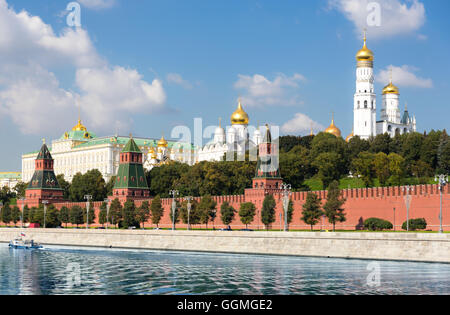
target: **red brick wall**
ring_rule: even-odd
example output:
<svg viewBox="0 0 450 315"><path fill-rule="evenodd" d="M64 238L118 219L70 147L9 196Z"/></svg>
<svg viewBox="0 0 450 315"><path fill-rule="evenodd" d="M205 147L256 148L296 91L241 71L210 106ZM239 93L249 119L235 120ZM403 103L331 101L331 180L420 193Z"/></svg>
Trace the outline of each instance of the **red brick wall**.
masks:
<svg viewBox="0 0 450 315"><path fill-rule="evenodd" d="M401 225L406 219L405 193L402 187L385 187L383 188L353 189L342 190L343 196L348 200L344 205L347 221L336 225L336 229L355 230L366 218L375 217L387 220L394 224L394 207L395 209L395 222L396 230L401 230ZM425 218L428 224L428 229L439 230L440 195L437 185L414 186L411 192L411 204L409 218ZM260 219L260 213L265 194L263 190L246 189L245 195L231 196L218 196L213 198L217 201L217 217L214 223L215 228L224 227L220 219L220 206L226 200L238 211L242 202L252 202L256 205L257 211L254 222L248 227L252 229L264 229ZM310 229L310 227L300 220L303 205L306 199L307 192L296 192L291 195L294 205L293 221L290 225L290 229ZM450 187L446 186L443 193L443 214L444 230L450 231ZM168 228L172 226L169 216L172 199L161 199L164 210L164 215L159 226L163 228ZM277 203L276 220L272 226L273 230L283 228L283 222L280 227L280 213L282 213L282 202L280 193L275 193L274 196ZM76 204L84 208L86 203L58 203L54 205L59 209L63 206L71 207ZM231 226L234 230L246 227L240 222L238 214ZM314 229L333 229L325 217L323 227L320 222ZM314 192L325 201L327 192L323 191ZM94 202L97 221L99 209L101 202ZM143 200L135 201L136 206L140 206ZM176 227L185 228L185 224L179 223ZM145 227L153 226L149 220ZM205 228L205 224L197 227ZM210 223L208 227L210 228L214 225ZM199 201L200 197L195 199Z"/></svg>

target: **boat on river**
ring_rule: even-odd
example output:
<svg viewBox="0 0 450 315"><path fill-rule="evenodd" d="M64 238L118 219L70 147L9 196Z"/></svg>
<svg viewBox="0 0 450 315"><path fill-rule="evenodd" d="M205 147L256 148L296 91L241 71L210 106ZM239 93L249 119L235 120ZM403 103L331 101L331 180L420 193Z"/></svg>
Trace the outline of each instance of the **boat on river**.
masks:
<svg viewBox="0 0 450 315"><path fill-rule="evenodd" d="M20 236L14 239L9 243L9 247L15 249L39 249L43 246L38 243L34 242L34 240L25 240L22 238L26 235L22 233Z"/></svg>

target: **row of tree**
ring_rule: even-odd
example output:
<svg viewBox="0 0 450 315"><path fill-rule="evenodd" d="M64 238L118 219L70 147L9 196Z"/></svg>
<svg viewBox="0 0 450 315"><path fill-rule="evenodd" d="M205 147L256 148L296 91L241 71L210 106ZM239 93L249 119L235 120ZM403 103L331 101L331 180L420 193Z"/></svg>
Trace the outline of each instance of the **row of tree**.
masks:
<svg viewBox="0 0 450 315"><path fill-rule="evenodd" d="M110 224L118 228L143 227L149 220L158 227L164 214L161 198L157 196L151 203L144 201L138 208L133 201L127 201L122 205L118 199L112 201L108 210L108 206L104 201L101 206L98 220L101 225ZM302 220L313 228L324 214L334 227L336 223L345 221L345 213L342 207L345 201L342 197L337 182L330 184L327 200L322 210L320 197L313 193L308 194L306 202L303 206ZM207 229L210 222L214 224L217 214L217 202L209 194L198 201L176 200L175 212L171 209L169 215L172 223L179 223L180 219L184 224L195 225L205 224ZM49 205L46 210L45 225L50 228L70 224L77 226L85 224L88 216L90 225L96 218L92 205L88 214L86 209L74 204L70 209L64 206L58 211L53 205ZM230 225L235 219L237 213L241 222L248 227L254 220L257 213L255 204L251 202L241 203L238 210L225 201L220 208L220 219L224 225ZM273 195L267 195L264 200L261 211L261 221L268 230L276 220L275 213L276 203ZM42 204L39 208L24 206L23 223L39 223L42 227L44 224L44 208ZM16 225L21 219L21 211L17 206L11 207L7 204L2 208L1 219L3 223L8 224L12 222ZM287 223L291 224L293 213L293 203L290 199L287 215Z"/></svg>

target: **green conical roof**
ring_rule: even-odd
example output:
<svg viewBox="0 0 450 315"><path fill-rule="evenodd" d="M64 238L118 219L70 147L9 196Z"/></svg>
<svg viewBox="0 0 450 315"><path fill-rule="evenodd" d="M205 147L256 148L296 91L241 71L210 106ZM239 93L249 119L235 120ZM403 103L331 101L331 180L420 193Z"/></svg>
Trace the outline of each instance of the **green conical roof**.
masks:
<svg viewBox="0 0 450 315"><path fill-rule="evenodd" d="M46 160L52 160L52 157L48 148L46 144L44 143L41 148L36 159L39 160L45 159Z"/></svg>
<svg viewBox="0 0 450 315"><path fill-rule="evenodd" d="M132 137L130 137L130 139L125 146L122 151L122 153L126 153L130 152L135 153L142 153L141 151Z"/></svg>

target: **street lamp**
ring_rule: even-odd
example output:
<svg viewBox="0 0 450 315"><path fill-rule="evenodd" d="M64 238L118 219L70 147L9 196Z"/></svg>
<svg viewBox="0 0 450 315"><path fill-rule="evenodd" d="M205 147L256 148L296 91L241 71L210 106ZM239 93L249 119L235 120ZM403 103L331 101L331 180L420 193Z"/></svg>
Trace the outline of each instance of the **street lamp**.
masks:
<svg viewBox="0 0 450 315"><path fill-rule="evenodd" d="M435 182L436 180L439 184L440 196L440 213L439 217L440 221L440 226L439 233L443 233L443 222L442 203L442 196L443 188L447 185L449 181L448 179L448 175L437 175L435 178Z"/></svg>
<svg viewBox="0 0 450 315"><path fill-rule="evenodd" d="M46 227L46 216L47 204L49 204L49 201L45 200L43 200L42 203L44 206L44 230Z"/></svg>
<svg viewBox="0 0 450 315"><path fill-rule="evenodd" d="M192 206L191 202L193 199L193 197L188 196L183 199L187 200L187 204L188 220L188 224L187 229L190 230L190 216L191 206Z"/></svg>
<svg viewBox="0 0 450 315"><path fill-rule="evenodd" d="M22 204L21 205L21 227L23 230L24 224L24 201L27 199L23 197L22 197L18 200L21 200Z"/></svg>
<svg viewBox="0 0 450 315"><path fill-rule="evenodd" d="M84 199L86 199L86 207L87 211L86 224L86 229L90 228L89 227L89 214L90 200L92 200L92 195L86 195L85 194Z"/></svg>
<svg viewBox="0 0 450 315"><path fill-rule="evenodd" d="M407 221L406 219L407 227L407 233L409 230L409 213L411 201L411 198L410 193L412 189L412 186L405 186L404 188L403 186L403 191L407 193L406 197L405 198L406 205L407 209Z"/></svg>
<svg viewBox="0 0 450 315"><path fill-rule="evenodd" d="M107 213L106 222L107 224L106 229L108 229L109 225L109 220L110 204L111 200L107 198L105 198L104 201L106 203L107 209Z"/></svg>
<svg viewBox="0 0 450 315"><path fill-rule="evenodd" d="M287 216L290 199L289 198L291 194L291 186L290 184L282 183L281 188L283 191L282 196L283 194L283 200L284 214L285 212L284 219L285 219L284 226L284 232L287 232L288 230L288 223Z"/></svg>
<svg viewBox="0 0 450 315"><path fill-rule="evenodd" d="M0 200L0 221L2 220L1 213L2 215L3 204L2 200L1 202Z"/></svg>
<svg viewBox="0 0 450 315"><path fill-rule="evenodd" d="M176 190L170 190L169 192L170 196L171 194L173 199L172 204L172 231L176 230L175 229L175 216L176 206L176 202L175 197L179 195L179 192Z"/></svg>

